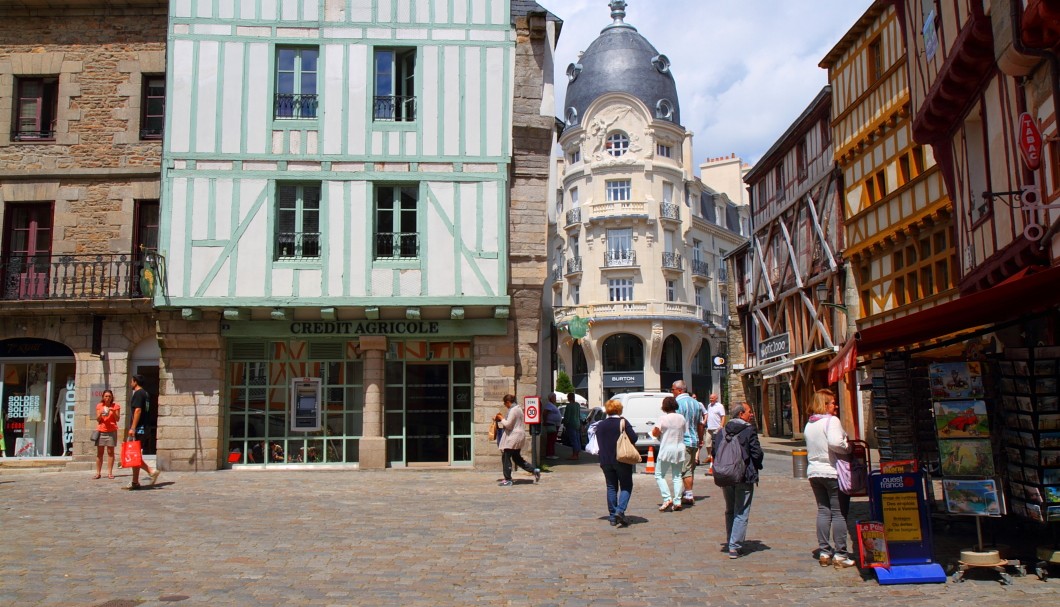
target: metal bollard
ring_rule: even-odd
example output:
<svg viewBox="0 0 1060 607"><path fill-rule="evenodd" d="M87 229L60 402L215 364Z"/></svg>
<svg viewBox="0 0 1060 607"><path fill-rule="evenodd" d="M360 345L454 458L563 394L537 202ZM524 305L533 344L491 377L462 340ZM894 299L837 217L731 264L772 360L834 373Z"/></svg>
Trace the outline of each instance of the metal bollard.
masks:
<svg viewBox="0 0 1060 607"><path fill-rule="evenodd" d="M807 479L808 458L808 454L806 449L792 449L792 464L793 478L802 479Z"/></svg>

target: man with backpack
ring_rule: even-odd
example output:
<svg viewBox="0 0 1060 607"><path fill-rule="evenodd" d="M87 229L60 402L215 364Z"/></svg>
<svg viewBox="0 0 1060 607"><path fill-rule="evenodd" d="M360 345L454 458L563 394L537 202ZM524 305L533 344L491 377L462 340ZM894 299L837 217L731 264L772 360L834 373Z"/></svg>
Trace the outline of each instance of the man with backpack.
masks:
<svg viewBox="0 0 1060 607"><path fill-rule="evenodd" d="M717 434L713 447L713 476L715 483L722 488L726 504L725 517L729 559L735 559L741 556L742 543L745 539L754 488L759 478L759 471L763 466L763 453L753 421L753 410L745 402L730 407L730 420Z"/></svg>

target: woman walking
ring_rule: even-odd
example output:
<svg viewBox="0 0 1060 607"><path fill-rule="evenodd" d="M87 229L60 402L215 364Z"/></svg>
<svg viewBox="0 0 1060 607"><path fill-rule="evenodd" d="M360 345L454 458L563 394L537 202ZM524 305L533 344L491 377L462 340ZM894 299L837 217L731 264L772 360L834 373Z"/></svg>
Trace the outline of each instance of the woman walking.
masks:
<svg viewBox="0 0 1060 607"><path fill-rule="evenodd" d="M652 431L652 435L660 440L659 451L656 461L655 478L659 488L663 502L659 509L660 512L680 511L682 507L680 498L683 490L682 470L686 455L683 439L687 426L687 421L684 416L676 413L678 407L675 397L669 396L663 399L661 406L663 413Z"/></svg>
<svg viewBox="0 0 1060 607"><path fill-rule="evenodd" d="M97 428L93 435L93 441L97 447L97 453L95 473L94 479L100 479L104 453L106 449L108 456L108 479L114 479L113 473L115 456L114 451L117 441L118 422L120 417L120 406L114 402L114 396L112 391L108 389L103 392L100 402L96 404Z"/></svg>
<svg viewBox="0 0 1060 607"><path fill-rule="evenodd" d="M804 430L808 459L807 475L817 504L816 528L819 564L823 567L833 565L837 568L851 567L856 563L849 557L847 543L848 535L846 519L849 509L850 497L839 490L836 462L837 456L849 453L847 436L836 414L838 409L834 393L826 389L820 389L814 395L810 410L811 415Z"/></svg>
<svg viewBox="0 0 1060 607"><path fill-rule="evenodd" d="M504 433L500 441L499 447L502 452L502 469L504 478L498 486L512 486L512 462L534 475L535 483L540 481L540 470L527 463L521 455L521 450L525 443L527 436L525 429L523 407L516 403L516 395L509 394L503 397L504 406L508 409L506 417L499 412L495 417L499 430L503 429Z"/></svg>
<svg viewBox="0 0 1060 607"><path fill-rule="evenodd" d="M638 438L629 421L622 417L623 405L618 401L613 399L606 402L604 408L608 417L596 424L596 437L599 447L598 460L604 475L607 489L607 505L609 521L612 526L627 527L626 510L630 499L633 486L633 465L617 461L617 442L621 431L625 433L634 444Z"/></svg>

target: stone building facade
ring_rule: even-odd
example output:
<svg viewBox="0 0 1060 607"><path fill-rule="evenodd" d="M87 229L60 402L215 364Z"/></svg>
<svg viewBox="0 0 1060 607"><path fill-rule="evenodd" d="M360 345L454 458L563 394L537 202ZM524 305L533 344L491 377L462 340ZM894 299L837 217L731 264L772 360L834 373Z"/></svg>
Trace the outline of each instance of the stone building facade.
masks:
<svg viewBox="0 0 1060 607"><path fill-rule="evenodd" d="M128 375L139 372L154 392L159 362L151 300L157 234L166 40L166 2L81 2L59 9L49 2L0 1L0 191L0 224L3 230L0 257L0 366L5 453L8 457L94 460L95 450L88 442L101 390L112 388L119 403L127 403ZM140 435L148 454L155 450L154 410Z"/></svg>

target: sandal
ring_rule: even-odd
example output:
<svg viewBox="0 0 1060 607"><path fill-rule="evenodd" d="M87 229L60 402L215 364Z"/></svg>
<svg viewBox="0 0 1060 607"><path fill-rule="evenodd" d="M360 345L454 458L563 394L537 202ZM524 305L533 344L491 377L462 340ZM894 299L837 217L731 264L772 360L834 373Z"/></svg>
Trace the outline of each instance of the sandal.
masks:
<svg viewBox="0 0 1060 607"><path fill-rule="evenodd" d="M111 474L112 475L108 475L108 479L112 479L111 480L115 479L115 476Z"/></svg>
<svg viewBox="0 0 1060 607"><path fill-rule="evenodd" d="M659 511L662 512L666 512L671 510L673 506L673 504L672 500L667 500L660 506Z"/></svg>
<svg viewBox="0 0 1060 607"><path fill-rule="evenodd" d="M97 474L93 477L93 480L97 480L101 478L101 475Z"/></svg>

